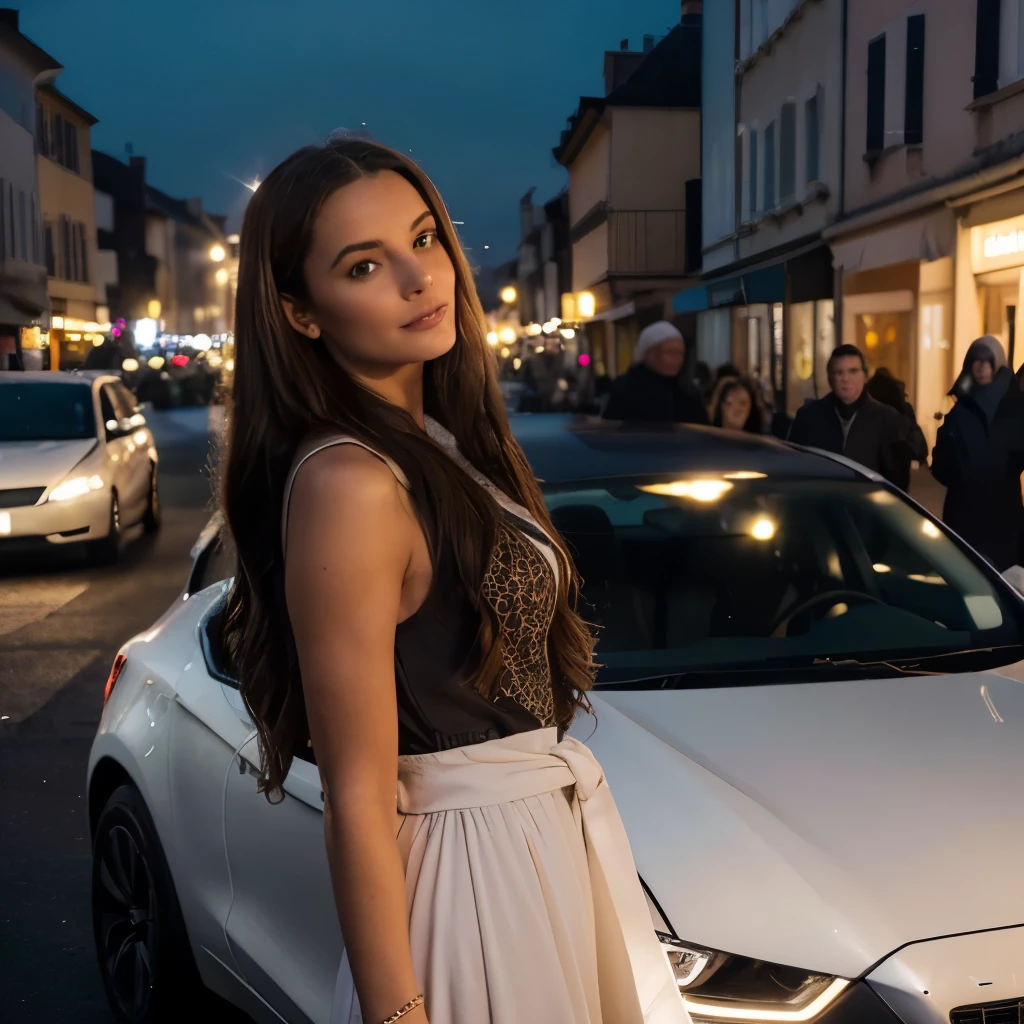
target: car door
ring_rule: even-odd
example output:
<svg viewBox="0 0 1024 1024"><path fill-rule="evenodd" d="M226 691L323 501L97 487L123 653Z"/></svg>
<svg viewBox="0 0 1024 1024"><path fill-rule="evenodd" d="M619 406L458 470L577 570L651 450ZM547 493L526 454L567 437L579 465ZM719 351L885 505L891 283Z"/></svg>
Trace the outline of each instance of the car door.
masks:
<svg viewBox="0 0 1024 1024"><path fill-rule="evenodd" d="M125 481L119 495L123 524L134 524L144 516L149 492L149 477L148 438L143 431L135 429L131 423L134 407L123 387L118 381L103 384L103 389L110 400L124 445Z"/></svg>
<svg viewBox="0 0 1024 1024"><path fill-rule="evenodd" d="M318 770L313 764L296 758L284 784L284 798L273 805L257 789L259 756L255 736L239 750L234 768L227 774L224 796L225 832L233 895L226 931L234 958L247 982L284 1018L293 1024L327 1024L343 947L325 850L322 792Z"/></svg>
<svg viewBox="0 0 1024 1024"><path fill-rule="evenodd" d="M131 504L132 479L132 468L129 456L135 453L128 451L127 439L114 395L109 385L105 384L99 387L100 414L102 427L102 435L106 448L112 486L117 492L122 524L126 523L126 513Z"/></svg>

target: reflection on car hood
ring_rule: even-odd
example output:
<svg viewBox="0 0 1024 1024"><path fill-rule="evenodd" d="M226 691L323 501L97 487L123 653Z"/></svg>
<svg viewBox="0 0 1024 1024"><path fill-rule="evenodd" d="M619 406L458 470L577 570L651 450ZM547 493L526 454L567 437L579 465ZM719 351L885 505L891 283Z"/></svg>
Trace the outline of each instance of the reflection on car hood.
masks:
<svg viewBox="0 0 1024 1024"><path fill-rule="evenodd" d="M0 489L10 489L49 486L60 481L97 443L94 438L81 440L0 442Z"/></svg>
<svg viewBox="0 0 1024 1024"><path fill-rule="evenodd" d="M854 978L894 949L918 939L1024 923L1024 876L1019 853L1024 847L1024 684L993 673L687 691L611 692L593 695L598 725L581 715L571 733L589 744L605 769L633 847L638 868L680 937L706 946Z"/></svg>

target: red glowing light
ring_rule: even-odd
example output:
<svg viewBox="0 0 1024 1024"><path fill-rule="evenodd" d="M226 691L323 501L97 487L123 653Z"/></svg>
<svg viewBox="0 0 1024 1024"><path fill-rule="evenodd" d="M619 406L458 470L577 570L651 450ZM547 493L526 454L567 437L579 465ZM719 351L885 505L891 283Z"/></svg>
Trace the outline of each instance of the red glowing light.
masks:
<svg viewBox="0 0 1024 1024"><path fill-rule="evenodd" d="M591 362L591 358L589 354L585 353L581 353L578 357L578 364L582 367L589 366Z"/></svg>
<svg viewBox="0 0 1024 1024"><path fill-rule="evenodd" d="M180 353L175 355L171 358L171 362L174 366L183 367L189 363L189 356Z"/></svg>

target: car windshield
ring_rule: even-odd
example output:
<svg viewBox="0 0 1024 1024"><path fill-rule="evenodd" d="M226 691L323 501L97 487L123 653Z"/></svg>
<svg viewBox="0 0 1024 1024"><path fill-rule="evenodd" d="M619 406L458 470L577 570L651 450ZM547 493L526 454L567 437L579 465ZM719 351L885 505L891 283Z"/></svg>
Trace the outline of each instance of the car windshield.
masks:
<svg viewBox="0 0 1024 1024"><path fill-rule="evenodd" d="M91 389L88 384L71 384L59 382L0 383L0 442L77 440L96 437Z"/></svg>
<svg viewBox="0 0 1024 1024"><path fill-rule="evenodd" d="M555 526L567 541L583 581L581 611L598 628L598 685L725 685L699 677L733 672L739 682L778 681L772 670L811 671L816 677L855 665L877 674L878 662L905 664L930 658L929 671L952 671L950 657L974 656L973 663L955 669L991 667L1024 658L1020 615L994 575L915 508L887 488L869 481L770 478L754 472L684 478L648 477L544 488Z"/></svg>

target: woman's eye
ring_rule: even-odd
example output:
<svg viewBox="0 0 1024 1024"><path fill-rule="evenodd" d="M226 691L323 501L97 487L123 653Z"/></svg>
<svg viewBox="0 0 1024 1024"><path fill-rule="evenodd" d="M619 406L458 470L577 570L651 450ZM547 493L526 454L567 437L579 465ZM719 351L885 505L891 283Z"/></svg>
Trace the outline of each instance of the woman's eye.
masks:
<svg viewBox="0 0 1024 1024"><path fill-rule="evenodd" d="M414 248L427 248L434 244L437 240L437 232L434 230L424 232L424 233L418 236L414 244Z"/></svg>
<svg viewBox="0 0 1024 1024"><path fill-rule="evenodd" d="M358 263L353 266L350 271L351 276L357 278L367 277L372 273L377 265L374 261L366 260Z"/></svg>

